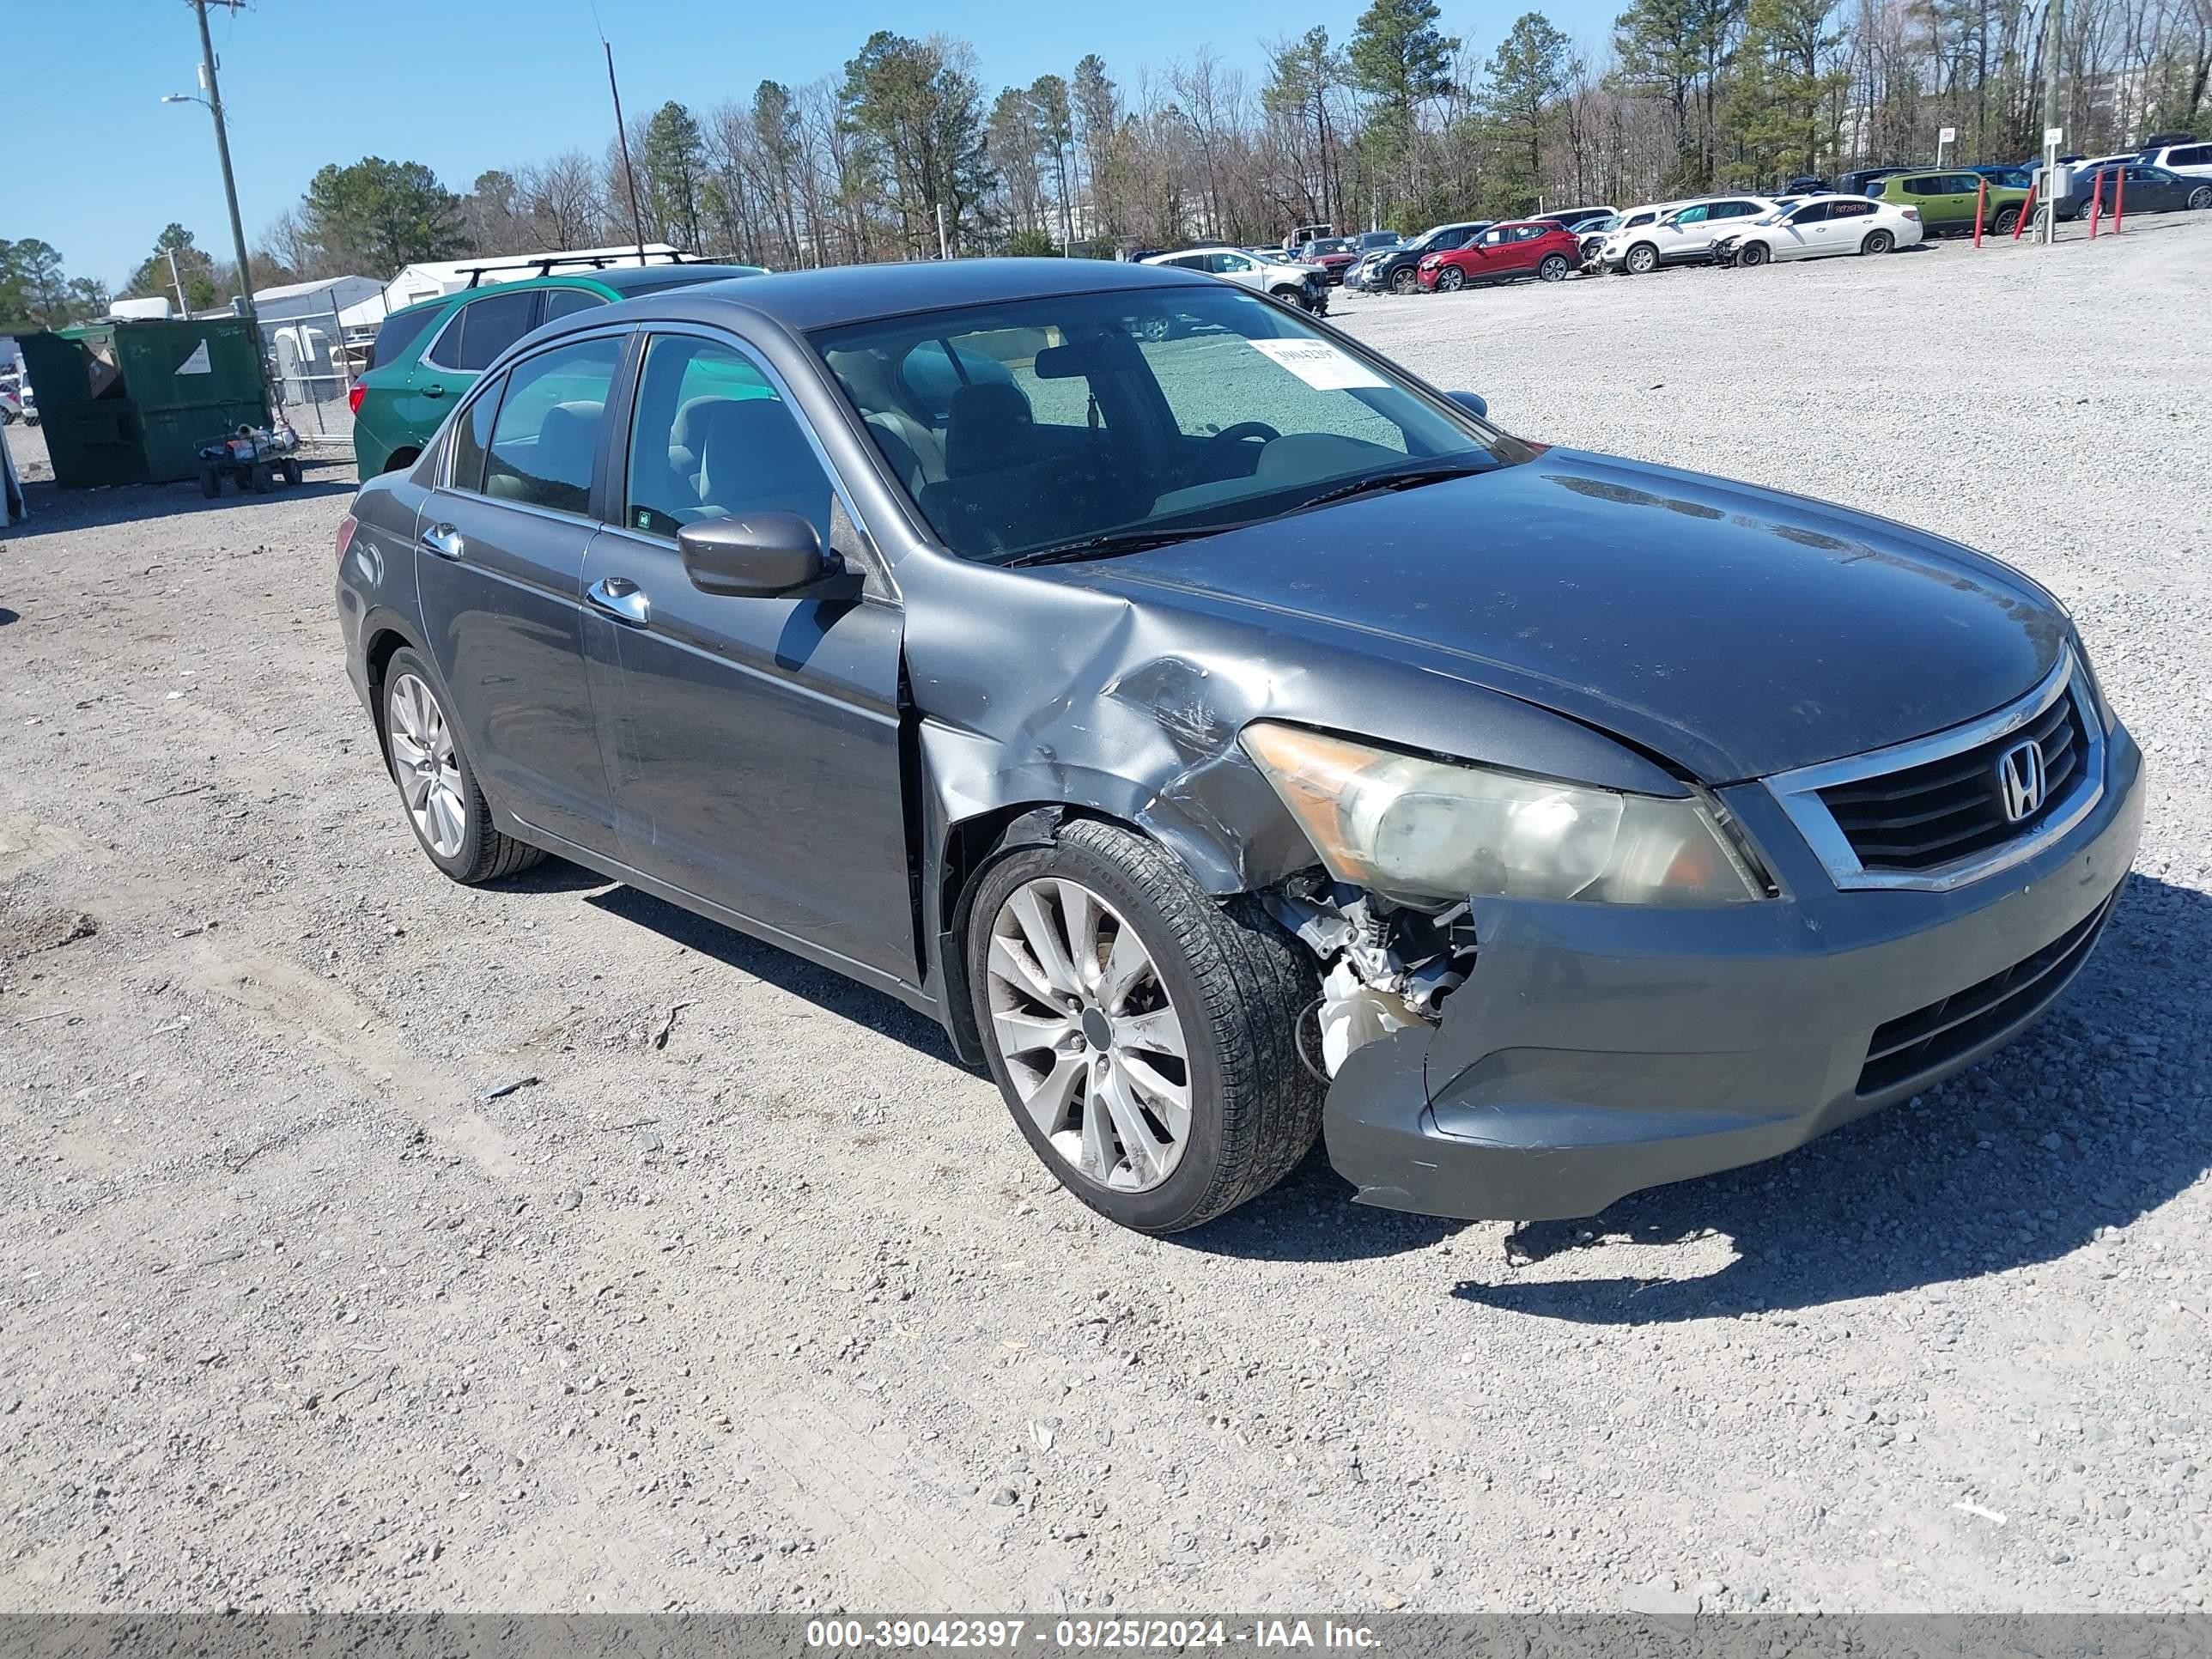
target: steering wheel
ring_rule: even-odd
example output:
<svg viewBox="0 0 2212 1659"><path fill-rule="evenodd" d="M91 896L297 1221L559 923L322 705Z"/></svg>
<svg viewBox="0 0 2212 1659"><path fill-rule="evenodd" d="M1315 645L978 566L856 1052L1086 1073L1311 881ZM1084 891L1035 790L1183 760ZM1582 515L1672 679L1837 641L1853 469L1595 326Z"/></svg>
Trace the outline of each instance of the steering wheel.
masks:
<svg viewBox="0 0 2212 1659"><path fill-rule="evenodd" d="M1220 471L1223 459L1231 455L1226 446L1253 440L1272 441L1282 435L1276 428L1261 421L1241 421L1211 435L1205 447L1198 452L1184 477L1185 485L1212 482L1234 474Z"/></svg>

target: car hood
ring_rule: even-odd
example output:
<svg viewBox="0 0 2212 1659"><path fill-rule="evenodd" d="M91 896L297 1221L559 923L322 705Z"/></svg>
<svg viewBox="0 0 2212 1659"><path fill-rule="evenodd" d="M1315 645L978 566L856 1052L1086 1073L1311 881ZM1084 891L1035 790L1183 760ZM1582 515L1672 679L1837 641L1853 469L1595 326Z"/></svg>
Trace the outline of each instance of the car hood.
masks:
<svg viewBox="0 0 2212 1659"><path fill-rule="evenodd" d="M1490 473L1355 501L1133 556L1052 572L1141 602L1200 608L1266 630L1402 664L1413 696L1446 676L1514 696L1614 734L1717 786L1881 748L1971 720L2027 693L2057 664L2069 635L2065 616L2040 588L1992 559L1890 521L1790 495L1583 452L1554 448Z"/></svg>

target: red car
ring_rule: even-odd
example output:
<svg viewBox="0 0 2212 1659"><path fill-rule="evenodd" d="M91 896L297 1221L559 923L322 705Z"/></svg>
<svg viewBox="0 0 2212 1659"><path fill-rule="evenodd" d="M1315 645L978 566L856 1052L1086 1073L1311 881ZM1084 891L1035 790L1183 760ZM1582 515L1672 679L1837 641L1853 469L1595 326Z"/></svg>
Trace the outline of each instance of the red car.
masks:
<svg viewBox="0 0 2212 1659"><path fill-rule="evenodd" d="M1326 238L1302 245L1291 257L1300 263L1317 266L1325 272L1329 283L1340 284L1344 281L1346 271L1359 256L1360 251L1352 240L1345 238Z"/></svg>
<svg viewBox="0 0 2212 1659"><path fill-rule="evenodd" d="M1577 236L1555 222L1533 220L1498 223L1463 246L1425 256L1418 268L1417 279L1423 290L1450 292L1477 283L1533 278L1546 281L1562 281L1582 263Z"/></svg>

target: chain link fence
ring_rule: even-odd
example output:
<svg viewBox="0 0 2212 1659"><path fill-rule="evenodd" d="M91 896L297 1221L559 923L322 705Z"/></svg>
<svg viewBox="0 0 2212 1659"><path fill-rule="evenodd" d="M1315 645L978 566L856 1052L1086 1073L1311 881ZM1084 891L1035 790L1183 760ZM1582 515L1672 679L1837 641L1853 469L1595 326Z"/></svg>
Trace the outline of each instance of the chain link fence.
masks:
<svg viewBox="0 0 2212 1659"><path fill-rule="evenodd" d="M338 448L350 448L353 422L349 397L354 383L366 369L369 348L382 318L383 300L340 308L336 293L325 290L302 304L286 302L274 314L258 317L262 343L277 413L289 419L303 441Z"/></svg>

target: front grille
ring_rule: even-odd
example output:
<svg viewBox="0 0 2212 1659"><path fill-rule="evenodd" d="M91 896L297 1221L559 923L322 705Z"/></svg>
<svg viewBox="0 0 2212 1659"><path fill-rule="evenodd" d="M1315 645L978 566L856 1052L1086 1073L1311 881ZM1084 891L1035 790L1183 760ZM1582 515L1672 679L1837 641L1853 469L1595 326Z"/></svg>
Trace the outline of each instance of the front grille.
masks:
<svg viewBox="0 0 2212 1659"><path fill-rule="evenodd" d="M1862 1097L1881 1094L1920 1076L1941 1071L1972 1048L2030 1019L2061 992L2089 956L2114 902L2112 896L2058 939L2003 971L1879 1027L1872 1036L1856 1091Z"/></svg>
<svg viewBox="0 0 2212 1659"><path fill-rule="evenodd" d="M1819 795L1863 868L1869 871L1924 872L1973 856L2033 831L2063 808L2077 789L2092 785L2087 767L2090 747L2080 709L2070 685L2052 704L2025 726L1966 750L1900 770L1820 789ZM2007 752L2031 738L2043 749L2045 785L2043 801L2035 811L2015 822L2004 817L1998 766Z"/></svg>

